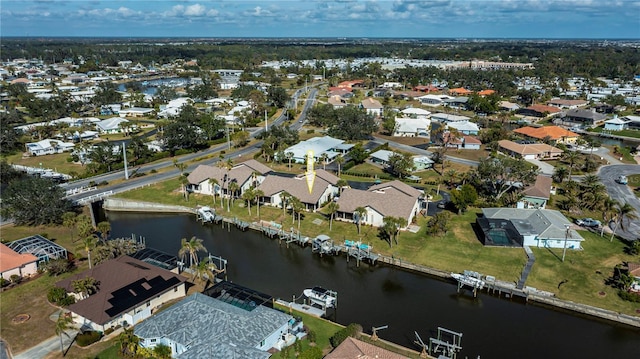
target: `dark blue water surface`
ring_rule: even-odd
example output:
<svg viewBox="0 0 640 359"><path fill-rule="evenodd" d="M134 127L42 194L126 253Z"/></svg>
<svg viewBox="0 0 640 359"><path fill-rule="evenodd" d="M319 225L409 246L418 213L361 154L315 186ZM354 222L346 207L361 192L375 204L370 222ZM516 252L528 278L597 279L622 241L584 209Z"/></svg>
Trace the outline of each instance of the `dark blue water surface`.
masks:
<svg viewBox="0 0 640 359"><path fill-rule="evenodd" d="M457 294L455 284L404 271L382 266L371 267L363 263L358 269L352 259L348 264L345 257L319 257L309 249L293 245L289 247L253 231L241 232L216 225L200 225L193 216L121 213L109 212L108 217L112 226L112 237L128 236L133 233L146 239L147 246L177 255L181 238L198 237L212 254L221 256L229 260L228 275L229 280L285 300L301 295L304 288L320 285L338 292L338 307L332 319L342 324L360 323L369 334L372 326L389 325L387 329L378 332L380 337L417 350L414 342L416 330L427 341L439 326L463 333L461 358L586 358L640 357L640 330L582 317L492 296L482 293L475 299L468 293Z"/></svg>

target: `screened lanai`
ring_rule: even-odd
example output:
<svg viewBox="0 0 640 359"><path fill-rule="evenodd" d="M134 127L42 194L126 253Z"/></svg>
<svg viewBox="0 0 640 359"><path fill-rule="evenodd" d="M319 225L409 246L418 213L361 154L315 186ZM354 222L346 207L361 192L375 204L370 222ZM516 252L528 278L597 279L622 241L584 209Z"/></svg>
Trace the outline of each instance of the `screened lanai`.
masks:
<svg viewBox="0 0 640 359"><path fill-rule="evenodd" d="M38 258L38 264L54 259L67 258L67 250L51 241L39 235L36 235L24 238L8 243L7 246L16 252L21 254L28 253L32 254Z"/></svg>

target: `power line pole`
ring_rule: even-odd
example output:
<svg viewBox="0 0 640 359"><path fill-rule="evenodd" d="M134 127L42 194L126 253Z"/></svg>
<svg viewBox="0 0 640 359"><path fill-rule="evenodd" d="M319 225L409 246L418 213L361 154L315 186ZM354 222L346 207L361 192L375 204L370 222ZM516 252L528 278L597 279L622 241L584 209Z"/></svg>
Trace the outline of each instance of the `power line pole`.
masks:
<svg viewBox="0 0 640 359"><path fill-rule="evenodd" d="M126 153L126 147L125 142L122 142L122 147L124 163L124 167L125 179L127 180L129 179L128 170L127 160Z"/></svg>
<svg viewBox="0 0 640 359"><path fill-rule="evenodd" d="M570 227L570 225L566 224L565 225L565 237L563 253L562 258L562 262L564 262L567 248L567 243L569 235Z"/></svg>

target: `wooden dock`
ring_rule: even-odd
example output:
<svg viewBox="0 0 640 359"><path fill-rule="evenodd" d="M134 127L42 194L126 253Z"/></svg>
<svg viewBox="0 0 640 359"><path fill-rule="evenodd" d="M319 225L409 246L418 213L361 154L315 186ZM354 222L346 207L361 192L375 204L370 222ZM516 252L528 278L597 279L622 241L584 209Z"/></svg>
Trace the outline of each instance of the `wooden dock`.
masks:
<svg viewBox="0 0 640 359"><path fill-rule="evenodd" d="M290 310L294 310L320 318L321 318L326 314L322 309L306 304L300 304L292 302L288 302L281 299L277 299L276 302L278 304L286 307L290 309Z"/></svg>

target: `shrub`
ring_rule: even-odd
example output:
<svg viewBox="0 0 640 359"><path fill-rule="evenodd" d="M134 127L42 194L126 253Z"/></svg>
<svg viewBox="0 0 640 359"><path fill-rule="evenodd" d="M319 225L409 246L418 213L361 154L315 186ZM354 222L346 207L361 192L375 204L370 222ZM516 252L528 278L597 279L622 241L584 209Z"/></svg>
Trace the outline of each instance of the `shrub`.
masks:
<svg viewBox="0 0 640 359"><path fill-rule="evenodd" d="M312 330L308 330L307 333L307 338L309 342L314 343L316 342L316 338L317 338L316 332Z"/></svg>
<svg viewBox="0 0 640 359"><path fill-rule="evenodd" d="M114 328L110 327L111 328L106 329L104 333L106 335L108 335L114 332Z"/></svg>
<svg viewBox="0 0 640 359"><path fill-rule="evenodd" d="M9 284L9 280L8 282L5 278L1 277L0 278L0 287L4 287Z"/></svg>
<svg viewBox="0 0 640 359"><path fill-rule="evenodd" d="M623 300L637 303L640 303L640 295L626 291L622 290L621 289L618 293L618 294Z"/></svg>
<svg viewBox="0 0 640 359"><path fill-rule="evenodd" d="M362 331L362 327L358 324L352 323L346 327L342 329L337 332L329 339L331 344L334 348L338 346L348 337L352 337L357 338Z"/></svg>
<svg viewBox="0 0 640 359"><path fill-rule="evenodd" d="M10 281L15 284L20 283L22 279L22 277L20 275L14 274L10 276Z"/></svg>
<svg viewBox="0 0 640 359"><path fill-rule="evenodd" d="M51 260L44 265L43 269L48 272L50 276L55 276L71 271L73 268L73 263L68 260L63 258L58 258L60 259Z"/></svg>
<svg viewBox="0 0 640 359"><path fill-rule="evenodd" d="M77 335L76 340L76 342L79 346L84 347L94 343L100 340L101 339L101 335L99 332L95 331L88 331Z"/></svg>
<svg viewBox="0 0 640 359"><path fill-rule="evenodd" d="M308 129L307 132L307 134L312 134L316 131L313 129Z"/></svg>
<svg viewBox="0 0 640 359"><path fill-rule="evenodd" d="M157 170L156 169L153 169L149 172L153 174L157 173Z"/></svg>
<svg viewBox="0 0 640 359"><path fill-rule="evenodd" d="M75 298L68 295L65 289L60 287L54 287L50 288L47 294L47 298L50 302L60 306L67 306L75 303Z"/></svg>

